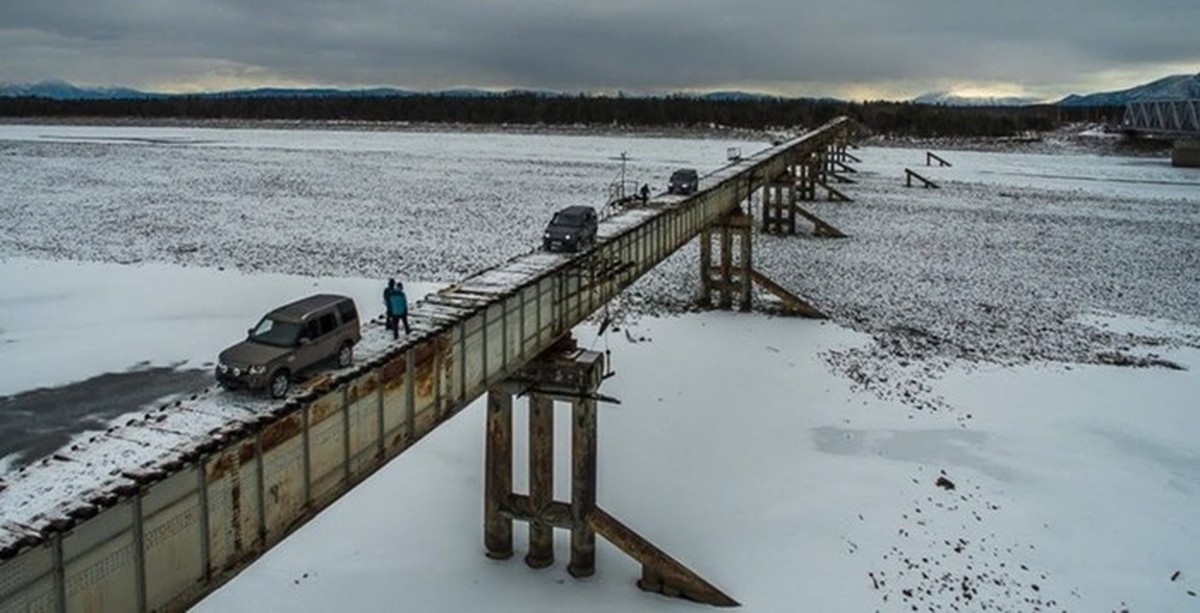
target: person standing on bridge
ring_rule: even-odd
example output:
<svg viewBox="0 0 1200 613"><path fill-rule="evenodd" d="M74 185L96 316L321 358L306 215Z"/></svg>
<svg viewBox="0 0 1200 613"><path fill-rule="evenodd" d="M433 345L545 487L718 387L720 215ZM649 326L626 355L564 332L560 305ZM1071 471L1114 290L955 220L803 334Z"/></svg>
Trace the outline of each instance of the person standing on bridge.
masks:
<svg viewBox="0 0 1200 613"><path fill-rule="evenodd" d="M408 309L407 298L403 288L403 284L395 281L395 279L389 279L387 288L383 292L386 311L386 326L393 334L394 341L399 339L399 322L403 323L406 335L411 333L408 317Z"/></svg>

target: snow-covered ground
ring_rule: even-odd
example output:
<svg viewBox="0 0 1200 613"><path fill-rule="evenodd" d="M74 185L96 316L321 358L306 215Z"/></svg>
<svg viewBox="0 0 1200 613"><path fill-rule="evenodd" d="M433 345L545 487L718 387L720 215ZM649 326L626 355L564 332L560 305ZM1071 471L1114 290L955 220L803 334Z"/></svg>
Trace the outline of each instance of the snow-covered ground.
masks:
<svg viewBox="0 0 1200 613"><path fill-rule="evenodd" d="M600 505L754 610L1195 610L1200 607L1200 531L1194 519L1200 495L1200 403L1200 175L1154 159L938 151L956 166L926 169L922 149L866 148L851 203L814 202L810 209L851 236L844 240L756 237L755 265L834 316L826 323L737 314L686 312L696 273L695 247L690 245L628 291L619 328L598 339L589 325L577 331L587 345L611 349L616 375L603 389L623 402L600 409ZM441 283L531 248L549 211L566 204L602 202L621 150L630 152L630 178L660 185L674 166L717 167L729 145L755 151L753 143L657 138L34 126L0 126L0 335L1 395L149 365L203 366L267 307L317 288L343 291L373 305L383 277ZM699 609L633 589L638 568L612 547L600 546L597 577L577 583L559 565L543 572L481 556L482 410L474 405L359 487L196 608L207 610L330 610L352 601L360 610L597 610ZM903 188L904 166L942 182L941 190Z"/></svg>

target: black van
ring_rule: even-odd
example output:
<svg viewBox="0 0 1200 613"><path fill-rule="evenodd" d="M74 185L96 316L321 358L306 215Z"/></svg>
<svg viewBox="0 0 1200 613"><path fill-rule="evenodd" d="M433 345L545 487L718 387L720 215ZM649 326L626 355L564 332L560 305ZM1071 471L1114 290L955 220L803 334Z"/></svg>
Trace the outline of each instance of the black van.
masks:
<svg viewBox="0 0 1200 613"><path fill-rule="evenodd" d="M575 251L595 243L598 225L598 219L595 209L589 206L578 205L568 207L557 212L548 225L543 236L543 248L548 251L562 250Z"/></svg>
<svg viewBox="0 0 1200 613"><path fill-rule="evenodd" d="M690 168L678 169L671 175L668 186L668 193L673 194L688 195L697 191L699 178L696 170Z"/></svg>
<svg viewBox="0 0 1200 613"><path fill-rule="evenodd" d="M247 338L221 352L215 372L218 382L225 388L267 389L274 399L286 396L293 378L303 371L336 356L338 367L349 367L353 361L353 347L361 339L359 318L355 304L350 297L319 293L278 308L265 315L255 327L248 330Z"/></svg>

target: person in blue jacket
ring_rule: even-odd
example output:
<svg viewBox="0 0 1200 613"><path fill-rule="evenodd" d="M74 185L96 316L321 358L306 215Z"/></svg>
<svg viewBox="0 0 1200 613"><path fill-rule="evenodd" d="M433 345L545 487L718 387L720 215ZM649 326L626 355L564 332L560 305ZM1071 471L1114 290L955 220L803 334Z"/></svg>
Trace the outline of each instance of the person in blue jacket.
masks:
<svg viewBox="0 0 1200 613"><path fill-rule="evenodd" d="M388 285L383 294L387 314L386 326L393 334L394 340L399 338L398 323L403 322L406 335L411 333L408 317L408 309L407 298L402 283L398 282L393 278L388 280Z"/></svg>

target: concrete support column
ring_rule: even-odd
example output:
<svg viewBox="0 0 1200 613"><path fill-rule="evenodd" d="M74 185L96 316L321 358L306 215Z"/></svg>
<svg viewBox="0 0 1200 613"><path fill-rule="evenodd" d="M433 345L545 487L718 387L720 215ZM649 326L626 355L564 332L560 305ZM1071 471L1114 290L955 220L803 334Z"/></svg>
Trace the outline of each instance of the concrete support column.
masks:
<svg viewBox="0 0 1200 613"><path fill-rule="evenodd" d="M512 433L512 395L500 389L493 389L488 391L487 408L487 422L485 448L484 536L487 556L494 559L507 559L513 555L513 531L512 520L503 516L501 510L503 503L512 492L512 470L513 456Z"/></svg>
<svg viewBox="0 0 1200 613"><path fill-rule="evenodd" d="M597 474L597 418L596 401L592 399L582 399L572 402L572 496L570 504L573 526L571 533L571 560L567 571L576 578L591 576L595 570L595 533L587 521L596 508Z"/></svg>
<svg viewBox="0 0 1200 613"><path fill-rule="evenodd" d="M535 568L544 568L554 563L553 538L553 527L543 521L536 519L543 516L553 499L553 448L554 426L553 399L541 394L531 394L530 399L529 440L529 497L531 510L535 519L530 522L529 531L529 551L525 559L528 566Z"/></svg>

